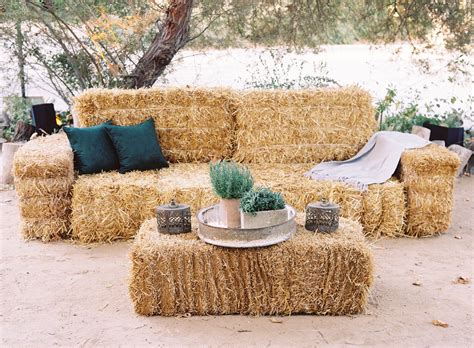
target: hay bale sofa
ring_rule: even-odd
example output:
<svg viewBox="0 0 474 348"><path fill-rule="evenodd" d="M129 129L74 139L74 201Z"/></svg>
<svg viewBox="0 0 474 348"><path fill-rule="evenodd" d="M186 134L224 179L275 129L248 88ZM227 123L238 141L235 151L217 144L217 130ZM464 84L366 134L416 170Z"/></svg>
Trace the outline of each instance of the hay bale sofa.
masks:
<svg viewBox="0 0 474 348"><path fill-rule="evenodd" d="M109 120L118 125L137 124L151 117L155 122L156 131L165 156L171 167L155 171L125 173L111 172L78 176L74 171L73 153L64 133L31 140L17 152L14 161L14 174L22 221L22 232L25 239L39 238L44 241L71 237L83 242L109 241L133 237L143 221L154 216L154 208L173 199L189 204L194 212L217 201L212 192L208 176L208 162L217 159L233 159L249 166L257 184L268 186L283 193L285 199L299 211L304 211L306 204L325 197L340 204L342 216L361 222L365 234L376 238L382 236L431 236L446 230L450 223L454 177L459 161L456 155L437 145L430 145L421 149L405 151L401 159L399 175L385 183L371 185L365 193L340 182L316 181L303 177L303 173L321 161L342 160L353 157L377 129L370 94L356 87L295 91L235 91L223 89L193 89L189 88L124 90L90 89L74 99L74 110L82 127L93 126Z"/></svg>

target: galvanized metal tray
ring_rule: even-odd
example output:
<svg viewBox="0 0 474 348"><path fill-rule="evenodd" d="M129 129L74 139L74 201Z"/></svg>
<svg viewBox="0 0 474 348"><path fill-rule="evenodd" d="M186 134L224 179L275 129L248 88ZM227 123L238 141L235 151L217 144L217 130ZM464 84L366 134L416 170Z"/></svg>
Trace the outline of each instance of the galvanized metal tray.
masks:
<svg viewBox="0 0 474 348"><path fill-rule="evenodd" d="M288 220L280 224L262 228L253 228L249 229L237 228L227 228L220 222L219 205L215 205L203 209L198 213L197 217L199 225L198 231L198 235L200 239L207 243L223 247L238 248L251 248L269 246L288 240L296 231L296 225L295 220L296 212L294 208L287 205L288 215Z"/></svg>

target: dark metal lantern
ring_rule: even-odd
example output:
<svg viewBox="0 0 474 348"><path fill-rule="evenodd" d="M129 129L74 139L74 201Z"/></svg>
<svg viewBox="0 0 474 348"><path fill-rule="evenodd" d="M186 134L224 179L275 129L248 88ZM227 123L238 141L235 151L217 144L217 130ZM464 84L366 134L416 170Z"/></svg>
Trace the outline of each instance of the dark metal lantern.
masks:
<svg viewBox="0 0 474 348"><path fill-rule="evenodd" d="M158 206L156 209L158 232L166 234L175 234L182 233L191 232L191 213L189 205L179 204L178 205L173 199L170 204Z"/></svg>
<svg viewBox="0 0 474 348"><path fill-rule="evenodd" d="M333 232L337 230L339 225L339 214L340 206L334 203L330 203L327 199L323 199L319 202L309 203L306 208L306 216L305 229L312 231L316 231L324 233L328 233Z"/></svg>

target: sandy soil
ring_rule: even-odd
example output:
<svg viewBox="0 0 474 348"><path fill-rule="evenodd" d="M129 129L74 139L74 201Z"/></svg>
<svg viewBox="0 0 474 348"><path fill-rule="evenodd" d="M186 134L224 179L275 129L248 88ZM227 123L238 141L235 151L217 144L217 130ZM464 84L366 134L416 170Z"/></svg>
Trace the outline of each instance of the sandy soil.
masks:
<svg viewBox="0 0 474 348"><path fill-rule="evenodd" d="M472 282L465 285L452 283L459 276L473 278L473 177L460 179L457 184L454 217L450 231L439 237L417 240L408 239L382 240L373 245L376 263L376 281L366 314L349 317L293 316L282 318L282 323L272 323L268 317L223 316L181 318L141 317L134 314L127 291L129 241L107 245L81 246L66 242L46 244L37 241L25 242L20 238L17 200L13 191L0 191L0 215L1 247L0 275L1 337L2 346L140 346L209 346L314 346L328 343L334 345L411 346L473 346L473 295ZM431 323L434 318L450 324L447 328L435 326Z"/></svg>

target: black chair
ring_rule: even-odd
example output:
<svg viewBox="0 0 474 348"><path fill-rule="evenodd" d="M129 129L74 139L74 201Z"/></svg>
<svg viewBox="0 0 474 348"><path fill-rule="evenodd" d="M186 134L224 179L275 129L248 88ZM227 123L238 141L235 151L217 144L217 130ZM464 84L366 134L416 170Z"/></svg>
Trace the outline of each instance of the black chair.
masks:
<svg viewBox="0 0 474 348"><path fill-rule="evenodd" d="M50 103L41 104L33 105L31 109L31 113L33 122L32 123L35 128L38 135L42 135L51 134L56 131L60 128L56 122L56 115L54 105Z"/></svg>

